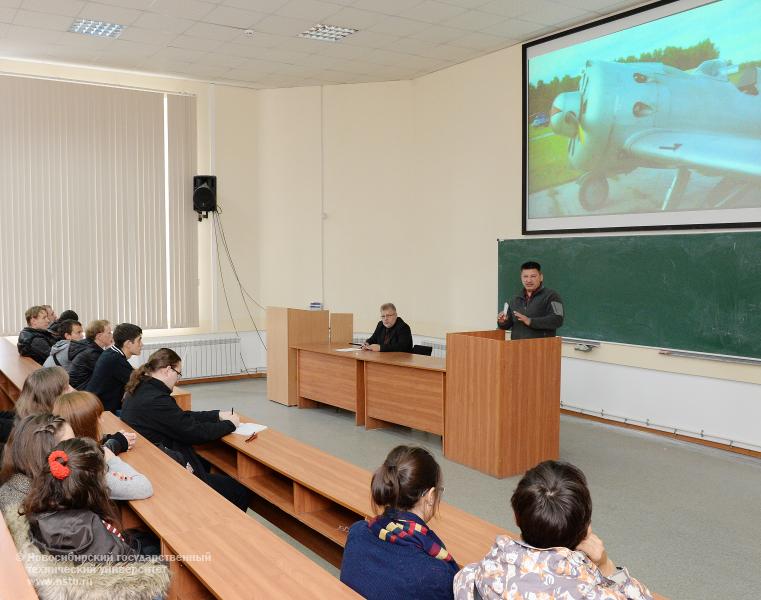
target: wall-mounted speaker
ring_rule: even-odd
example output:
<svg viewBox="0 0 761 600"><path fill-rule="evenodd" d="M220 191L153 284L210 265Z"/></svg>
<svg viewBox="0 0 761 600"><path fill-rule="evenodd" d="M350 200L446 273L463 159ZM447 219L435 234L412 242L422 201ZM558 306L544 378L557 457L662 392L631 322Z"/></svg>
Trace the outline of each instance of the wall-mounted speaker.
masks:
<svg viewBox="0 0 761 600"><path fill-rule="evenodd" d="M199 213L199 222L203 216L208 217L208 213L217 211L216 189L217 185L216 176L212 175L197 175L193 177L193 210Z"/></svg>

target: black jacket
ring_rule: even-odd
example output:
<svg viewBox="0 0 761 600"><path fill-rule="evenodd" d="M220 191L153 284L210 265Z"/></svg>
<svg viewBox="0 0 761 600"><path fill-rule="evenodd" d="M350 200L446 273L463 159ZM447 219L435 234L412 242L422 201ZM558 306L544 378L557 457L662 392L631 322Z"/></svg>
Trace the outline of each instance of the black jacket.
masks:
<svg viewBox="0 0 761 600"><path fill-rule="evenodd" d="M219 421L219 410L205 411L183 411L171 395L171 390L161 381L150 376L136 388L133 394L125 397L121 415L121 419L154 444L161 445L180 452L192 466L195 474L204 480L205 470L193 449L193 445L211 442L233 432L237 427L229 420Z"/></svg>
<svg viewBox="0 0 761 600"><path fill-rule="evenodd" d="M99 516L88 510L64 510L60 511L28 515L32 542L45 553L77 562L123 562L137 553L129 544L107 529ZM101 557L99 561L93 557Z"/></svg>
<svg viewBox="0 0 761 600"><path fill-rule="evenodd" d="M89 381L85 384L84 389L95 394L102 402L104 410L114 412L121 409L122 399L124 395L124 389L132 373L133 369L123 354L112 347L102 352L98 358Z"/></svg>
<svg viewBox="0 0 761 600"><path fill-rule="evenodd" d="M563 325L564 313L562 300L557 292L548 288L540 287L528 301L524 293L514 297L509 307L506 323L497 325L502 329L512 329L511 339L530 339L556 336L556 329ZM530 327L515 319L513 315L514 310L532 319Z"/></svg>
<svg viewBox="0 0 761 600"><path fill-rule="evenodd" d="M96 363L103 350L95 341L85 339L80 341L72 341L69 347L69 356L70 364L68 369L71 386L78 390L84 390L86 385L91 377Z"/></svg>
<svg viewBox="0 0 761 600"><path fill-rule="evenodd" d="M26 356L31 358L41 365L45 362L49 355L52 347L58 339L52 332L42 329L37 329L30 327L26 327L19 333L17 344L18 351L21 356Z"/></svg>
<svg viewBox="0 0 761 600"><path fill-rule="evenodd" d="M381 352L412 352L413 340L410 327L404 322L402 318L398 317L393 327L388 330L380 320L373 334L366 342L368 344L379 344Z"/></svg>

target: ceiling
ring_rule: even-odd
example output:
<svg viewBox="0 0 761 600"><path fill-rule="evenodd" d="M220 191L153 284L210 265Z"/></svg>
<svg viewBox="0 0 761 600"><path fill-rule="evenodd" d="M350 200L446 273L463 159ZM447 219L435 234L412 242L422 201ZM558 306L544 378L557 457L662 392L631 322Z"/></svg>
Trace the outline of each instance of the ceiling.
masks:
<svg viewBox="0 0 761 600"><path fill-rule="evenodd" d="M267 88L409 79L635 5L638 1L604 0L97 0L0 0L0 57L74 64L165 74L257 88ZM118 39L99 38L67 32L75 17L114 22L127 26ZM328 42L295 37L317 23L349 27L360 31L339 42Z"/></svg>

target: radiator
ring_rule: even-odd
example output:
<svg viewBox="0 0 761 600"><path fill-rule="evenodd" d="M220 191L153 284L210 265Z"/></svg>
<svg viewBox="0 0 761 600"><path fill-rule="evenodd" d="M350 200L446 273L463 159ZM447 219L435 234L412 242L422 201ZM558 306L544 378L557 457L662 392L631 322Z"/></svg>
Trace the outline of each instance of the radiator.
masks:
<svg viewBox="0 0 761 600"><path fill-rule="evenodd" d="M154 351L163 347L172 348L182 359L182 373L184 379L238 375L244 372L241 354L241 341L237 336L225 334L217 335L208 335L174 338L156 338L144 343L143 349L136 366L144 363Z"/></svg>

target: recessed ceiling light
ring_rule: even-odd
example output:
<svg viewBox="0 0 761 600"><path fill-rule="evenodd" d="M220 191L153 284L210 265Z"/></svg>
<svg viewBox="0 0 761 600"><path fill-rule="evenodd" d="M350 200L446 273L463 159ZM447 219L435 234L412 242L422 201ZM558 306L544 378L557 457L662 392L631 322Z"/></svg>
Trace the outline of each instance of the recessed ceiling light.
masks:
<svg viewBox="0 0 761 600"><path fill-rule="evenodd" d="M298 37L335 42L340 40L358 31L357 29L348 28L330 25L318 24L299 34Z"/></svg>
<svg viewBox="0 0 761 600"><path fill-rule="evenodd" d="M124 25L96 20L86 19L75 19L68 30L69 32L95 36L100 37L109 37L114 38L118 37L125 27Z"/></svg>

